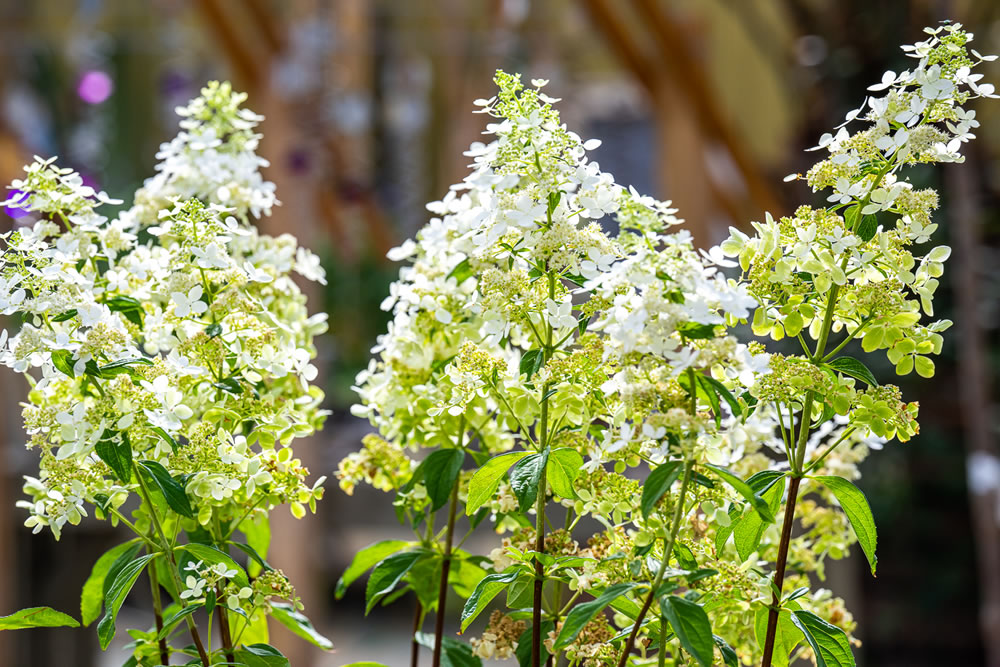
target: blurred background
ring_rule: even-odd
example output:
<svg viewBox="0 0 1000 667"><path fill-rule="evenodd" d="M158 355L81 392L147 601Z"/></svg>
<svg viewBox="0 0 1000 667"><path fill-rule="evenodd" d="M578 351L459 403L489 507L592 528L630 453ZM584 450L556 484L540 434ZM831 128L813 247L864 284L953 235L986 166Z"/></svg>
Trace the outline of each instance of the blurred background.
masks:
<svg viewBox="0 0 1000 667"><path fill-rule="evenodd" d="M228 79L250 94L249 107L267 116L261 149L283 205L261 225L269 232L292 232L323 256L330 286L311 294L313 308L330 311L331 332L320 340L320 357L331 416L324 434L297 448L317 475L332 475L318 513L298 522L279 512L271 562L291 575L314 621L338 645L336 654L316 654L278 627L272 637L297 667L332 667L364 658L401 666L407 659L410 612L404 604L363 616L363 581L336 603L332 587L355 551L375 540L402 535L386 497L362 489L347 498L331 478L338 461L357 446L367 426L349 416L350 385L387 317L377 308L397 270L383 258L386 250L412 234L427 220L424 202L440 198L465 172L464 148L478 138L484 118L471 114L473 98L492 96L492 73L497 67L552 80L546 92L562 98L563 118L583 136L605 140L596 157L618 181L674 201L700 244L718 243L732 224L743 228L769 210L777 216L816 199L802 183L782 184L782 177L812 164L804 149L856 107L885 70L909 67L897 45L922 40L921 27L950 17L973 29L981 53L1000 53L1000 4L994 0L544 0L0 0L0 182L12 180L32 154L53 155L125 201L152 171L157 146L177 132L173 108L193 97L206 79ZM894 443L865 463L862 481L880 527L880 576L866 576L863 559L852 558L832 568L826 585L845 597L860 623L859 663L871 667L1000 666L1000 475L995 394L1000 316L1000 104L981 104L979 138L968 152L968 164L914 173L913 180L942 189L939 240L955 247L938 309L955 321L934 381L903 382L907 396L921 401L922 434L906 445ZM20 378L3 372L0 388L0 616L28 605L48 605L77 614L80 587L97 557L121 536L95 520L67 532L58 546L48 532L32 537L15 505L23 476L36 470L35 456L25 453L17 403L25 391ZM101 655L93 628L0 632L0 665L22 667L120 665L120 645ZM119 627L149 624L137 595L135 609L126 606ZM18 211L0 212L0 227L8 229ZM986 80L1000 82L1000 67L986 67Z"/></svg>

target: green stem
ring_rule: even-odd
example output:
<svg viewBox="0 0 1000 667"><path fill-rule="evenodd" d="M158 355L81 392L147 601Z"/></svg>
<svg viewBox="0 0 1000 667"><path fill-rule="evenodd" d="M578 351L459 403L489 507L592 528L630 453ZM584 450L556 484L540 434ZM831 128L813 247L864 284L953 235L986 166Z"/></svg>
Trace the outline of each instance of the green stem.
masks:
<svg viewBox="0 0 1000 667"><path fill-rule="evenodd" d="M154 615L155 626L158 638L158 646L161 664L165 665L169 665L169 653L166 638L160 636L163 630L163 623L162 604L160 592L160 588L155 569L156 567L156 559L152 559L147 573L150 581Z"/></svg>
<svg viewBox="0 0 1000 667"><path fill-rule="evenodd" d="M683 516L687 489L693 472L694 464L692 460L686 460L683 478L675 507L671 530L668 538L664 540L664 552L662 561L641 609L635 620L632 630L624 646L617 667L625 667L629 656L634 647L637 636L643 621L653 602L664 577L676 539Z"/></svg>
<svg viewBox="0 0 1000 667"><path fill-rule="evenodd" d="M541 653L542 635L541 631L542 613L542 601L544 585L544 568L540 558L535 558L535 577L533 593L532 624L531 667L541 667ZM543 465L536 494L535 549L538 555L544 554L545 522L545 513L547 485L546 466ZM543 385L538 439L540 450L544 453L548 445L549 393L552 385L548 382ZM551 324L545 319L546 332L545 345L543 349L543 363L547 363L553 353L552 340L553 334ZM549 298L555 299L555 276L551 273L547 274Z"/></svg>
<svg viewBox="0 0 1000 667"><path fill-rule="evenodd" d="M458 500L459 479L456 479L451 492L445 544L440 577L438 601L435 620L435 640L432 661L432 667L440 667L441 662L444 625L445 609L447 598L448 579L452 560L452 547Z"/></svg>
<svg viewBox="0 0 1000 667"><path fill-rule="evenodd" d="M151 520L162 542L161 547L164 551L169 561L169 569L177 591L183 590L183 586L180 580L176 563L171 546L167 539L155 510L148 488L136 465L133 463L133 474L138 481L141 494L145 503L149 509ZM210 667L210 661L203 644L197 627L189 615L185 619L197 651L204 667ZM182 608L188 606L183 599L179 599L179 603Z"/></svg>
<svg viewBox="0 0 1000 667"><path fill-rule="evenodd" d="M667 620L665 616L661 614L660 617L660 631L657 661L658 667L666 667L666 647L667 643L666 638L666 632Z"/></svg>

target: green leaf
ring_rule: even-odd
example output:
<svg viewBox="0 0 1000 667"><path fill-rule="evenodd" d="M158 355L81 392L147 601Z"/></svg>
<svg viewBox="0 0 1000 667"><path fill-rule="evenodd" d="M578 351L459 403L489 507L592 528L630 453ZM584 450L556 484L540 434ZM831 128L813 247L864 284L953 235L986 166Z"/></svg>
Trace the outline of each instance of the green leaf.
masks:
<svg viewBox="0 0 1000 667"><path fill-rule="evenodd" d="M213 387L237 396L241 395L243 391L242 385L235 378L229 377L231 378L225 378L217 382L212 384Z"/></svg>
<svg viewBox="0 0 1000 667"><path fill-rule="evenodd" d="M474 275L474 271L471 266L469 258L465 258L455 266L445 278L455 278L458 285L460 285L466 280Z"/></svg>
<svg viewBox="0 0 1000 667"><path fill-rule="evenodd" d="M161 639L167 637L175 626L186 617L191 615L204 607L203 603L198 603L182 608L164 620L162 629L157 635L157 639Z"/></svg>
<svg viewBox="0 0 1000 667"><path fill-rule="evenodd" d="M242 551L263 571L269 571L274 569L269 564L251 545L233 541L229 541L226 543L231 544Z"/></svg>
<svg viewBox="0 0 1000 667"><path fill-rule="evenodd" d="M65 350L56 350L52 352L51 357L55 368L64 374L72 378L75 377L74 364L73 355L71 351Z"/></svg>
<svg viewBox="0 0 1000 667"><path fill-rule="evenodd" d="M48 607L33 607L20 610L10 615L0 617L0 631L45 627L79 627L80 623L71 616Z"/></svg>
<svg viewBox="0 0 1000 667"><path fill-rule="evenodd" d="M862 216L862 217L860 222L854 232L861 238L863 242L867 242L874 238L878 228L878 221L876 216L872 214Z"/></svg>
<svg viewBox="0 0 1000 667"><path fill-rule="evenodd" d="M249 667L289 667L289 660L275 648L266 644L254 644L247 646L243 646L235 651L234 657L237 663L242 663Z"/></svg>
<svg viewBox="0 0 1000 667"><path fill-rule="evenodd" d="M136 298L125 296L115 296L105 302L111 311L116 312L120 312L126 319L140 327L143 325L142 317L144 313L141 303Z"/></svg>
<svg viewBox="0 0 1000 667"><path fill-rule="evenodd" d="M107 596L110 589L121 570L136 558L142 547L141 543L136 542L128 549L123 552L111 565L104 580L101 591L102 602Z"/></svg>
<svg viewBox="0 0 1000 667"><path fill-rule="evenodd" d="M474 654L470 645L464 643L448 637L442 637L441 667L482 667L482 661ZM434 635L420 632L413 636L419 644L433 650L435 641Z"/></svg>
<svg viewBox="0 0 1000 667"><path fill-rule="evenodd" d="M55 323L67 321L71 319L76 316L78 312L77 309L71 309L51 318L51 322Z"/></svg>
<svg viewBox="0 0 1000 667"><path fill-rule="evenodd" d="M854 667L856 663L850 648L849 639L843 630L829 623L813 613L805 611L796 611L791 613L792 621L803 633L807 642L814 651L816 663L816 667Z"/></svg>
<svg viewBox="0 0 1000 667"><path fill-rule="evenodd" d="M519 461L510 468L509 479L512 490L519 503L519 509L523 514L533 505L539 492L545 494L545 489L539 489L543 473L547 464L548 450L543 451L545 452L532 454Z"/></svg>
<svg viewBox="0 0 1000 667"><path fill-rule="evenodd" d="M768 525L759 514L752 509L748 509L746 513L736 524L733 529L734 541L739 556L744 562L757 550L764 532ZM762 497L768 504L768 508L775 515L780 507L785 487L785 481L783 473L777 473L777 475L762 493ZM753 476L747 483L753 488ZM762 471L766 473L773 473L777 471Z"/></svg>
<svg viewBox="0 0 1000 667"><path fill-rule="evenodd" d="M316 630L309 619L290 604L282 602L273 602L271 615L292 632L312 644L326 651L331 651L334 647L332 642Z"/></svg>
<svg viewBox="0 0 1000 667"><path fill-rule="evenodd" d="M132 366L141 365L145 365L149 366L153 364L152 360L142 357L135 357L118 360L99 367L99 371L98 375L103 378L112 377L124 373L129 373L133 372Z"/></svg>
<svg viewBox="0 0 1000 667"><path fill-rule="evenodd" d="M573 483L578 476L584 464L583 456L577 451L569 448L560 448L550 452L547 468L547 479L555 494L563 498L576 499Z"/></svg>
<svg viewBox="0 0 1000 667"><path fill-rule="evenodd" d="M715 337L715 325L707 324L703 324L695 322L685 322L677 325L677 331L684 337L690 339L709 339Z"/></svg>
<svg viewBox="0 0 1000 667"><path fill-rule="evenodd" d="M866 383L870 386L877 387L879 384L873 373L860 361L852 357L847 356L843 356L826 363L827 366L844 374L860 380Z"/></svg>
<svg viewBox="0 0 1000 667"><path fill-rule="evenodd" d="M151 430L162 438L166 442L170 445L173 451L176 452L179 446L175 439L167 432L160 427L151 427Z"/></svg>
<svg viewBox="0 0 1000 667"><path fill-rule="evenodd" d="M132 451L130 443L124 434L119 434L118 440L116 444L114 436L99 441L95 446L95 452L112 470L117 478L122 482L126 484L130 483L132 475ZM108 435L107 430L104 435Z"/></svg>
<svg viewBox="0 0 1000 667"><path fill-rule="evenodd" d="M222 334L222 328L220 324L214 322L206 327L205 332L209 337L211 339L217 337Z"/></svg>
<svg viewBox="0 0 1000 667"><path fill-rule="evenodd" d="M492 498L498 487L502 478L513 464L530 455L528 451L510 452L493 457L474 473L469 482L468 497L466 507L466 514L471 515Z"/></svg>
<svg viewBox="0 0 1000 667"><path fill-rule="evenodd" d="M682 568L689 571L698 571L698 564L695 556L691 549L687 546L678 541L674 544L673 553Z"/></svg>
<svg viewBox="0 0 1000 667"><path fill-rule="evenodd" d="M531 667L531 656L533 629L529 626L522 633L518 640L515 652L519 667ZM554 621L550 619L542 621L540 635L543 638L548 637L555 627ZM540 664L546 664L550 655L543 640L540 649Z"/></svg>
<svg viewBox="0 0 1000 667"><path fill-rule="evenodd" d="M642 486L642 493L640 505L643 516L648 517L663 496L678 477L682 463L678 461L669 461L653 469Z"/></svg>
<svg viewBox="0 0 1000 667"><path fill-rule="evenodd" d="M442 449L432 452L420 465L423 469L424 480L431 503L431 511L437 511L447 503L457 480L465 457L464 450L451 448L449 449Z"/></svg>
<svg viewBox="0 0 1000 667"><path fill-rule="evenodd" d="M741 416L742 410L738 401L734 395L722 383L708 375L698 375L699 380L707 391L710 386L716 393L723 398L730 408L733 415L737 417Z"/></svg>
<svg viewBox="0 0 1000 667"><path fill-rule="evenodd" d="M518 569L499 573L489 574L480 581L472 594L467 600L461 613L461 632L464 632L467 628L495 597L517 578L520 573Z"/></svg>
<svg viewBox="0 0 1000 667"><path fill-rule="evenodd" d="M539 349L532 349L524 353L521 358L519 368L520 374L527 376L525 381L530 381L531 377L542 367L544 360L543 350Z"/></svg>
<svg viewBox="0 0 1000 667"><path fill-rule="evenodd" d="M661 600L661 609L674 631L682 647L700 664L704 667L711 667L714 660L714 639L710 622L706 613L701 606L684 598L676 596L669 596Z"/></svg>
<svg viewBox="0 0 1000 667"><path fill-rule="evenodd" d="M221 564L225 565L229 569L236 570L236 574L230 580L239 588L248 587L249 583L247 575L243 567L234 560L227 554L212 546L195 542L191 542L180 547L197 560L200 560L210 565Z"/></svg>
<svg viewBox="0 0 1000 667"><path fill-rule="evenodd" d="M875 574L877 562L876 550L877 540L877 530L869 504L863 492L848 480L835 476L816 476L812 477L826 486L835 496L847 516L870 565L872 574Z"/></svg>
<svg viewBox="0 0 1000 667"><path fill-rule="evenodd" d="M148 563L156 556L151 554L134 559L121 569L108 591L105 600L105 613L98 626L99 642L102 650L106 650L116 632L116 618L121 606L131 590L136 580Z"/></svg>
<svg viewBox="0 0 1000 667"><path fill-rule="evenodd" d="M194 514L184 488L182 484L173 477L169 473L160 463L150 460L143 460L138 463L140 469L148 473L163 495L169 507L179 514L188 518L193 518Z"/></svg>
<svg viewBox="0 0 1000 667"><path fill-rule="evenodd" d="M567 615L554 644L555 650L560 650L571 644L587 624L600 612L605 608L615 599L637 586L637 584L629 583L619 583L609 587L596 599L574 606Z"/></svg>
<svg viewBox="0 0 1000 667"><path fill-rule="evenodd" d="M82 625L88 626L100 616L104 598L104 586L106 578L113 565L127 552L132 552L127 560L131 560L142 546L138 544L138 538L115 546L103 554L96 562L82 588L80 605Z"/></svg>
<svg viewBox="0 0 1000 667"><path fill-rule="evenodd" d="M357 552L348 567L336 583L335 594L336 599L341 599L350 585L368 570L388 556L414 544L404 540L384 540L372 544Z"/></svg>
<svg viewBox="0 0 1000 667"><path fill-rule="evenodd" d="M723 467L706 463L702 465L714 472L749 502L754 509L766 522L771 523L775 521L774 513L770 509L765 501L753 491L749 485L732 472Z"/></svg>
<svg viewBox="0 0 1000 667"><path fill-rule="evenodd" d="M739 658L738 654L735 651L724 639L716 635L713 635L713 639L716 645L719 649L723 657L723 661L726 667L740 667Z"/></svg>
<svg viewBox="0 0 1000 667"><path fill-rule="evenodd" d="M414 550L393 554L377 564L369 577L366 589L366 616L383 597L391 592L409 570L419 561L427 555L425 551L419 550Z"/></svg>
<svg viewBox="0 0 1000 667"><path fill-rule="evenodd" d="M788 667L789 657L803 638L802 634L791 620L791 615L789 609L782 609L778 617L778 621L775 633L774 649L772 663L774 667ZM758 645L762 650L765 643L769 612L769 607L760 606L755 613L754 632Z"/></svg>

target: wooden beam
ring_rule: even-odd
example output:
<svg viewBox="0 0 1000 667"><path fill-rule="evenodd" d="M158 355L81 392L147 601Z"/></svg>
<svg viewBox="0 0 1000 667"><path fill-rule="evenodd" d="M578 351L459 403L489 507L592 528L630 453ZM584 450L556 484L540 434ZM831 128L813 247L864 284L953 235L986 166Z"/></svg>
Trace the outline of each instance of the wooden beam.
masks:
<svg viewBox="0 0 1000 667"><path fill-rule="evenodd" d="M761 173L758 164L738 133L733 130L730 123L723 113L712 90L707 72L695 56L686 32L670 15L657 0L633 0L632 4L637 7L644 21L653 31L662 57L660 61L664 68L671 72L672 78L690 98L708 135L717 138L726 146L743 177L754 203L765 210L780 213L780 202Z"/></svg>

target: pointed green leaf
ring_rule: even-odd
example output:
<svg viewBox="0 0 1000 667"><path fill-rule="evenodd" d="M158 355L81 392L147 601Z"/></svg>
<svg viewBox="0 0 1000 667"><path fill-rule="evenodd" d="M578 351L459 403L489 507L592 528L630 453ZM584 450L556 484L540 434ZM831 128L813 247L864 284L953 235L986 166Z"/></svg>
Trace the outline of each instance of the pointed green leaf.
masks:
<svg viewBox="0 0 1000 667"><path fill-rule="evenodd" d="M816 662L816 667L855 667L855 660L850 648L850 642L844 631L812 613L805 611L796 611L791 614L792 621L803 633L807 642L813 650Z"/></svg>
<svg viewBox="0 0 1000 667"><path fill-rule="evenodd" d="M520 570L516 569L499 573L489 574L480 581L472 594L465 603L461 616L461 631L464 632L467 628L495 597L518 577Z"/></svg>
<svg viewBox="0 0 1000 667"><path fill-rule="evenodd" d="M812 477L826 486L835 496L847 516L870 565L872 575L876 572L877 558L876 554L877 536L876 525L868 502L863 492L848 480L835 476L816 476Z"/></svg>
<svg viewBox="0 0 1000 667"><path fill-rule="evenodd" d="M117 434L117 438L113 435L109 438L100 440L95 447L95 452L112 470L117 478L122 482L126 484L130 483L132 474L132 451L130 443L124 434ZM105 432L106 437L109 432Z"/></svg>
<svg viewBox="0 0 1000 667"><path fill-rule="evenodd" d="M682 597L672 595L661 599L661 609L674 631L683 648L687 652L700 664L704 667L711 667L714 660L714 639L710 622L706 613L701 606Z"/></svg>
<svg viewBox="0 0 1000 667"><path fill-rule="evenodd" d="M682 463L678 461L668 461L652 470L642 487L642 493L640 505L643 516L648 517L653 509L678 477Z"/></svg>
<svg viewBox="0 0 1000 667"><path fill-rule="evenodd" d="M865 364L855 358L848 356L843 356L826 363L827 366L839 372L854 378L861 380L870 386L875 387L880 386L873 373L869 370Z"/></svg>
<svg viewBox="0 0 1000 667"><path fill-rule="evenodd" d="M575 606L568 613L554 644L555 650L560 650L571 644L588 623L614 600L637 586L637 584L629 583L619 583L606 588L596 599Z"/></svg>
<svg viewBox="0 0 1000 667"><path fill-rule="evenodd" d="M420 465L423 469L424 482L431 502L431 511L436 511L447 504L461 469L465 456L464 451L460 449L441 449L431 453Z"/></svg>
<svg viewBox="0 0 1000 667"><path fill-rule="evenodd" d="M533 505L539 492L544 494L547 489L539 488L543 473L547 464L548 450L541 453L532 454L522 459L511 467L509 473L509 479L512 490L519 503L519 509L523 514Z"/></svg>
<svg viewBox="0 0 1000 667"><path fill-rule="evenodd" d="M12 614L0 617L0 631L45 627L80 627L80 622L68 615L48 607L33 607L20 610Z"/></svg>
<svg viewBox="0 0 1000 667"><path fill-rule="evenodd" d="M169 507L179 514L188 518L192 518L194 514L184 488L179 481L172 477L168 471L158 462L150 460L145 460L138 463L139 467L148 474L164 497Z"/></svg>
<svg viewBox="0 0 1000 667"><path fill-rule="evenodd" d="M289 667L289 660L275 648L266 644L254 644L247 646L243 646L236 650L234 657L237 663L241 663L247 667Z"/></svg>
<svg viewBox="0 0 1000 667"><path fill-rule="evenodd" d="M109 589L105 599L105 613L98 626L99 642L102 650L106 650L116 632L116 618L121 606L131 590L136 580L148 563L156 555L145 555L130 562L120 571Z"/></svg>
<svg viewBox="0 0 1000 667"><path fill-rule="evenodd" d="M487 461L480 469L475 472L469 482L468 497L466 507L466 514L471 515L492 498L505 474L512 465L531 454L527 450L517 452L510 452L496 456Z"/></svg>
<svg viewBox="0 0 1000 667"><path fill-rule="evenodd" d="M126 562L132 560L140 547L137 537L136 539L117 545L106 552L96 561L82 589L80 606L82 624L87 627L96 620L100 615L104 599L104 589L105 581L114 563L127 552L132 551Z"/></svg>
<svg viewBox="0 0 1000 667"><path fill-rule="evenodd" d="M753 490L748 484L726 468L719 466L706 463L703 466L714 472L749 502L754 509L767 522L772 524L775 520L774 515L764 500L758 495Z"/></svg>
<svg viewBox="0 0 1000 667"><path fill-rule="evenodd" d="M576 450L568 448L561 448L552 451L549 456L547 471L547 479L555 494L563 498L575 499L576 495L573 484L582 469L584 462L582 455Z"/></svg>
<svg viewBox="0 0 1000 667"><path fill-rule="evenodd" d="M366 616L373 607L385 596L389 594L416 563L426 556L426 552L418 550L392 554L376 565L369 578L366 589Z"/></svg>
<svg viewBox="0 0 1000 667"><path fill-rule="evenodd" d="M290 604L282 602L273 602L271 615L296 635L314 645L326 651L331 651L334 647L332 641L317 631L307 617L298 611Z"/></svg>
<svg viewBox="0 0 1000 667"><path fill-rule="evenodd" d="M348 567L337 582L335 589L335 599L341 599L350 585L368 570L390 555L400 551L415 543L403 540L384 540L372 544L362 549L356 554Z"/></svg>

